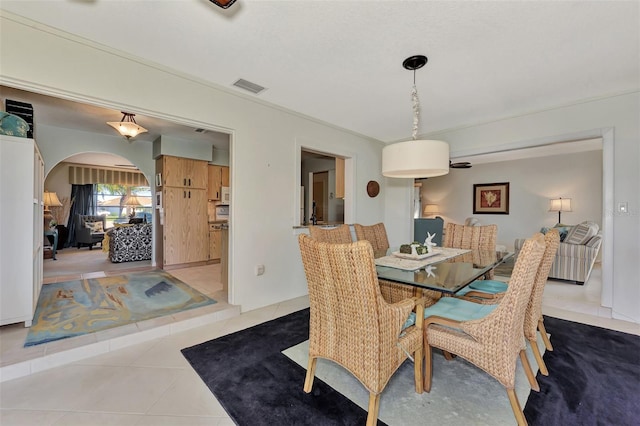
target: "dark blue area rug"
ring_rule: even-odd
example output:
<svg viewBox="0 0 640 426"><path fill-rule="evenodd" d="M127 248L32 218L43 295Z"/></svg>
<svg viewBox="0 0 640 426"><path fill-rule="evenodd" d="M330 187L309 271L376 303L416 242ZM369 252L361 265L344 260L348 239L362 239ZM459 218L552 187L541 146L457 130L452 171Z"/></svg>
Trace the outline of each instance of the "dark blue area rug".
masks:
<svg viewBox="0 0 640 426"><path fill-rule="evenodd" d="M305 370L280 352L308 339L309 310L306 309L263 324L182 350L185 357L235 422L240 425L364 425L368 413L316 377L311 394L302 392ZM542 391L530 393L524 412L530 425L638 425L640 416L640 337L572 322L546 317L545 323L555 350L544 354L544 358L550 373L549 377L537 376ZM424 418L424 425L438 425L438 418Z"/></svg>
<svg viewBox="0 0 640 426"><path fill-rule="evenodd" d="M640 425L640 336L633 335L555 318L545 317L545 325L555 351L545 351L544 360L549 370L549 376L536 376L540 386L540 392L531 392L524 410L525 415L530 425L614 425L623 426Z"/></svg>

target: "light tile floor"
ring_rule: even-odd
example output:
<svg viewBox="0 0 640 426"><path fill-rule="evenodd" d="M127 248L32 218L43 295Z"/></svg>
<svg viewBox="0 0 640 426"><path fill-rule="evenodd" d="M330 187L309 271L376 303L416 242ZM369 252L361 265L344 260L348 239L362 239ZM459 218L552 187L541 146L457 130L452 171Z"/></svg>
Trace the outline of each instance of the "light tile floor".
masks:
<svg viewBox="0 0 640 426"><path fill-rule="evenodd" d="M61 362L56 368L44 369L29 375L0 383L0 422L2 426L25 425L233 425L232 421L211 393L181 355L181 349L291 313L309 306L308 296L295 299L197 326L178 327L167 335L145 336L145 331L108 340L110 347L104 354L90 357L85 353L69 355L78 359L70 363ZM554 311L553 316L633 333L640 334L639 325L605 318L583 312L593 301L593 295L598 293L597 284L580 286L550 281L545 296L545 311ZM208 279L207 273L192 268L182 271L170 271L195 287L199 273L205 290ZM4 337L0 333L0 343L5 344ZM173 323L174 327L184 321Z"/></svg>

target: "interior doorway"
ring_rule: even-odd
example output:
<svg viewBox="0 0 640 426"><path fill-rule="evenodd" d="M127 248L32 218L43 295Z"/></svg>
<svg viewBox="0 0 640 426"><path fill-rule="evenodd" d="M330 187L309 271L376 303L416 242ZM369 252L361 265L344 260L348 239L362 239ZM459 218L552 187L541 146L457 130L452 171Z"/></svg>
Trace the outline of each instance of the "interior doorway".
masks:
<svg viewBox="0 0 640 426"><path fill-rule="evenodd" d="M152 269L151 260L120 263L110 263L108 256L108 245L103 235L102 240L89 246L76 244L77 214L86 214L104 217L104 230L111 228L117 224L128 223L132 218L144 222L151 222L152 205L149 182L136 166L124 157L104 152L88 152L71 155L55 165L45 177L44 189L56 193L62 205L50 208L57 224L58 236L57 261L45 259L43 266L43 276L46 282L57 277L68 276L81 277L86 274L134 269ZM78 200L72 189L77 184L88 184L83 186L93 187L90 194L86 194L89 199ZM117 175L121 175L122 181L114 180ZM81 211L77 210L82 205Z"/></svg>
<svg viewBox="0 0 640 426"><path fill-rule="evenodd" d="M344 180L337 179L344 171L337 172L338 167L344 167L344 162L337 162L338 157L327 154L302 149L301 154L301 201L300 205L304 207L304 211L300 215L300 225L319 224L344 224L345 213Z"/></svg>

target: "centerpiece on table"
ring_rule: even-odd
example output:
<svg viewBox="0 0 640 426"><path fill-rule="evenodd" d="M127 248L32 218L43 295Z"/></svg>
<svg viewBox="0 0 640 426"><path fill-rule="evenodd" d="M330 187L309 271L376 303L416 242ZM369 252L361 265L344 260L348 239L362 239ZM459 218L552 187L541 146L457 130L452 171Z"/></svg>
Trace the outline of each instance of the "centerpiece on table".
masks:
<svg viewBox="0 0 640 426"><path fill-rule="evenodd" d="M409 244L404 244L400 246L399 251L393 253L395 256L410 259L414 259L419 260L430 256L436 254L435 248L436 244L432 242L432 238L436 235L435 234L431 235L429 232L424 244L415 241Z"/></svg>

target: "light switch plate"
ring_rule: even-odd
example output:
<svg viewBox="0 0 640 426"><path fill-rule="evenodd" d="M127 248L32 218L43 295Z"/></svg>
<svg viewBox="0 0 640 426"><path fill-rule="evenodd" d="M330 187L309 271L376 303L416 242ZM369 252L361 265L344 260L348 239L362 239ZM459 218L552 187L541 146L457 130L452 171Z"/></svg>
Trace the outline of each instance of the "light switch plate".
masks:
<svg viewBox="0 0 640 426"><path fill-rule="evenodd" d="M617 212L623 214L627 214L628 212L628 203L626 202L619 202L617 205Z"/></svg>

